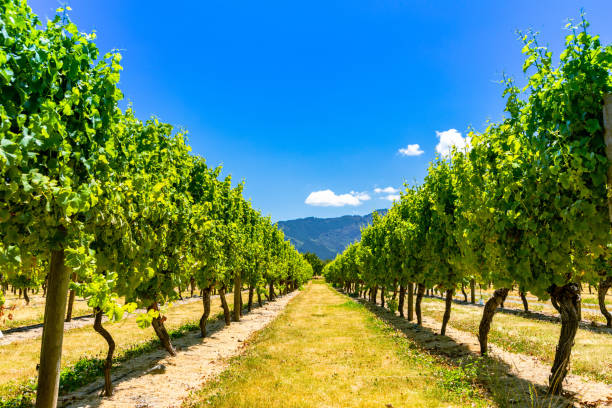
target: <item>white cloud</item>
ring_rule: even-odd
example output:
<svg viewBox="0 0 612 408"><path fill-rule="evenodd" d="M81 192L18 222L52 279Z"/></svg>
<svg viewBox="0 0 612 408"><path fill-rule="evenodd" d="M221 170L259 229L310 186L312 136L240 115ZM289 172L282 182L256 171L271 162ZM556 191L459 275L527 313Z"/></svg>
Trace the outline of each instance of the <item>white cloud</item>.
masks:
<svg viewBox="0 0 612 408"><path fill-rule="evenodd" d="M390 186L389 187L383 188L376 188L375 187L374 192L380 194L380 193L384 193L391 194L396 193L400 190Z"/></svg>
<svg viewBox="0 0 612 408"><path fill-rule="evenodd" d="M391 202L400 200L400 195L396 194L390 194L385 197L386 200L391 201Z"/></svg>
<svg viewBox="0 0 612 408"><path fill-rule="evenodd" d="M418 156L424 153L425 152L421 149L419 144L408 144L405 148L401 148L397 151L402 155L407 156Z"/></svg>
<svg viewBox="0 0 612 408"><path fill-rule="evenodd" d="M470 142L470 137L462 137L461 133L455 129L450 129L443 132L436 131L436 134L439 139L439 142L436 147L437 152L444 157L449 156L452 146L455 146L458 150L462 150L467 149Z"/></svg>
<svg viewBox="0 0 612 408"><path fill-rule="evenodd" d="M360 199L358 200L365 201L370 200L371 198L371 196L366 192L357 192L351 191L350 194L355 196Z"/></svg>
<svg viewBox="0 0 612 408"><path fill-rule="evenodd" d="M364 192L358 192L352 191L346 194L337 194L329 189L311 192L305 201L306 204L314 206L335 207L340 207L349 205L352 206L357 206L362 204L363 202L371 199L370 195Z"/></svg>

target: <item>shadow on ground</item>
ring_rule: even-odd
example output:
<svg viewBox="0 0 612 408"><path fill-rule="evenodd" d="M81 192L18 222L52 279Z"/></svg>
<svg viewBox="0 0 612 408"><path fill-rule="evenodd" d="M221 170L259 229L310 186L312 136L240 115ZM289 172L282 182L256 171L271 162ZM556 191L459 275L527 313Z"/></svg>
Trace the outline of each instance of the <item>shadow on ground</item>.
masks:
<svg viewBox="0 0 612 408"><path fill-rule="evenodd" d="M160 345L157 349L132 358L122 363L118 367L113 367L112 382L115 387L120 384L134 378L146 375L153 375L158 368L158 364L169 356L165 349ZM105 399L100 394L104 388L104 378L101 376L96 378L93 382L78 389L59 396L58 401L58 407L79 406L79 401L89 397L93 394L97 394L101 396L94 403L86 405L90 408L100 407ZM200 344L210 337L224 328L225 324L223 313L221 313L208 322L206 327L207 331L207 337L203 339L198 330L191 331L180 337L172 340L173 345L177 352L187 351L192 347ZM264 306L270 302L263 299L261 307L255 302L252 307L252 311ZM245 307L242 316L248 315L248 311Z"/></svg>
<svg viewBox="0 0 612 408"><path fill-rule="evenodd" d="M512 367L503 361L490 357L483 357L471 351L466 344L458 343L448 336L443 336L429 328L417 325L379 305L362 298L353 298L360 303L379 318L398 330L415 343L417 347L442 360L453 367L465 367L469 365L477 368L478 381L483 385L498 406L504 408L508 407L561 408L580 406L569 394L564 397L551 396L547 395L547 388L516 376L512 372Z"/></svg>
<svg viewBox="0 0 612 408"><path fill-rule="evenodd" d="M497 309L497 313L508 314L535 320L556 323L560 323L560 317L540 312L532 311L527 311L511 308L500 308ZM604 325L583 320L578 324L581 329L597 333L601 333L612 334L612 329ZM461 300L453 299L453 303L460 305L480 308L484 308L484 305L474 304ZM444 301L442 297L434 295L424 296L426 298Z"/></svg>

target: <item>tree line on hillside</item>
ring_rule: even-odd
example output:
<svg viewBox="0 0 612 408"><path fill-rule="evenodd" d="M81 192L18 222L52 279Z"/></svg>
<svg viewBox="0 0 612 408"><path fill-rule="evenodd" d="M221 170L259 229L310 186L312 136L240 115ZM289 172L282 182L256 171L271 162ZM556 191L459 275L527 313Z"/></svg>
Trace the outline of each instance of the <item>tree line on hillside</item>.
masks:
<svg viewBox="0 0 612 408"><path fill-rule="evenodd" d="M313 272L313 276L322 276L323 272L323 268L331 261L327 260L321 260L315 253L307 252L302 255L309 263L311 265Z"/></svg>

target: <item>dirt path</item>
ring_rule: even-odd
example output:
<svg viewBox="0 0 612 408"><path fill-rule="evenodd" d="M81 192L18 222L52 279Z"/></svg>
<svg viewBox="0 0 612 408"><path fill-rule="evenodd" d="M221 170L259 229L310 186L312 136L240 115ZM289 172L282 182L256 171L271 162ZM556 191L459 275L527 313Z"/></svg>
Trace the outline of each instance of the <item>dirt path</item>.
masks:
<svg viewBox="0 0 612 408"><path fill-rule="evenodd" d="M3 332L3 336L0 334L0 346L6 345L17 342L40 338L42 335L43 327L42 323L21 328L10 329ZM68 331L70 330L93 325L94 318L92 314L87 316L73 318L71 322L64 322L64 331ZM172 305L177 306L201 301L201 297L195 296L174 301L173 300ZM132 313L124 315L124 319L140 313L145 313L147 309L138 309ZM103 323L108 320L106 316L103 317ZM211 299L217 299L218 295L214 296L211 296ZM229 293L225 296L228 296L232 293Z"/></svg>
<svg viewBox="0 0 612 408"><path fill-rule="evenodd" d="M271 302L244 315L240 322L234 322L226 328L221 320L209 325L212 333L204 340L195 332L174 341L178 353L176 357L169 357L165 351L160 350L137 357L113 373L114 395L110 398L100 398L99 394L103 384L103 378L71 394L60 397L60 406L73 407L169 408L179 406L192 390L196 389L208 380L220 374L228 365L227 359L240 353L247 339L256 332L264 328L282 312L289 301L300 292L296 291L290 294Z"/></svg>
<svg viewBox="0 0 612 408"><path fill-rule="evenodd" d="M476 335L455 329L452 325L452 318L447 327L447 336L439 336L441 323L434 319L423 316L423 327L421 328L405 319L393 314L386 309L382 310L378 304L375 308L371 303L369 307L377 309L377 313L385 315L393 324L426 349L454 360L459 361L469 355L479 355L480 346ZM517 406L521 406L522 400L528 401L530 383L539 386L538 395L544 395L550 373L550 366L542 363L534 357L523 354L508 352L490 342L489 347L489 355L502 363L505 376L496 380L503 382L507 388L516 394ZM578 375L569 374L564 381L564 390L570 393L579 404L576 406L589 407L612 407L612 387L607 384L588 380ZM359 300L369 305L364 299Z"/></svg>

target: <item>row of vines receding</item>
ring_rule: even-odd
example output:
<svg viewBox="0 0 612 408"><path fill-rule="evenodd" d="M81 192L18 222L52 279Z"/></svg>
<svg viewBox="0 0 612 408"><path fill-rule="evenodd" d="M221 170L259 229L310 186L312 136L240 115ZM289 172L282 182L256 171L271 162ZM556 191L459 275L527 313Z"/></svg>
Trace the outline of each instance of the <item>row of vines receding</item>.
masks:
<svg viewBox="0 0 612 408"><path fill-rule="evenodd" d="M352 245L326 267L325 274L329 281L376 300L378 289L399 288L401 307L407 290L411 300L415 284L417 320L421 325L421 301L426 290L434 287L445 292L446 304L442 324L443 335L450 318L453 293L458 287L493 284L497 289L485 305L478 335L482 354L487 353L487 335L495 312L512 288L518 288L524 301L526 291L543 300L550 299L560 315L561 331L549 380L551 393L558 394L569 369L570 355L581 317L580 284L598 285L600 306L610 328L612 321L605 304L605 295L612 282L609 187L612 183L609 171L612 146L612 47L601 44L599 38L588 33L588 23L584 19L577 25L568 24L569 33L557 66L553 64L552 52L539 44L534 34L523 35L525 60L523 71L528 74L526 87L520 88L509 78L504 78L506 105L503 121L490 124L483 133L471 132L469 147L432 161L422 185L407 187L385 217L375 217L372 225L362 231L361 241Z"/></svg>
<svg viewBox="0 0 612 408"><path fill-rule="evenodd" d="M101 56L94 42L95 34L80 33L62 8L44 27L24 0L7 0L0 3L0 243L1 285L6 290L9 284L24 291L42 287L46 298L36 406L49 408L57 406L60 360L66 311L76 296L84 296L95 314L94 328L109 345L106 363L106 395L113 393L110 378L115 342L102 323L103 314L115 321L138 307L148 311L138 316L139 326L151 326L170 355L176 353L164 324L164 304L179 298L186 288L197 289L204 301L200 330L205 337L211 292L219 292L228 325L231 320L225 292L234 288L234 320L241 319L243 287L248 287L250 310L255 295L271 298L299 287L313 274L310 265L298 254L270 218L260 215L242 195L243 184L233 185L229 177L220 178L220 168L210 168L203 158L191 153L186 133L156 119L140 121L131 109L122 110L117 103L123 98L119 87L121 54L114 52ZM0 308L4 300L0 289Z"/></svg>

